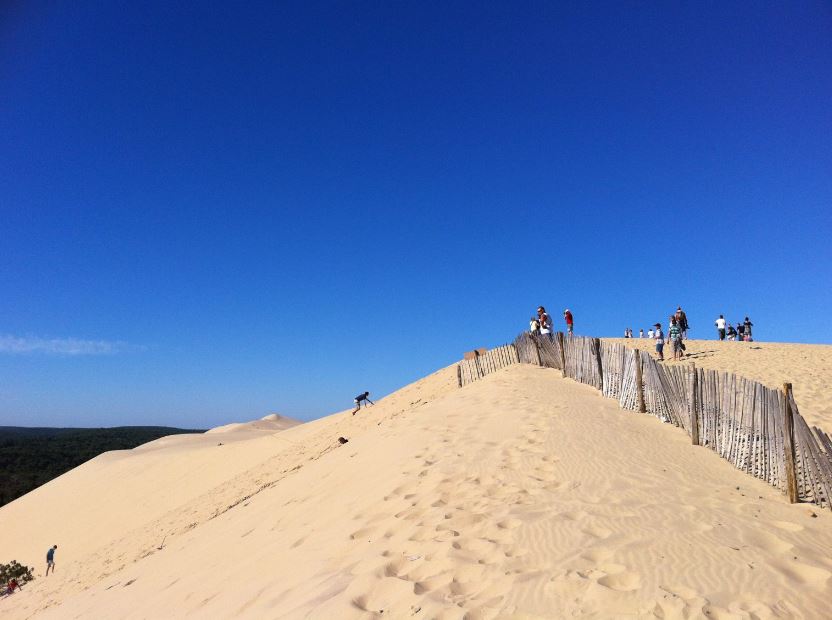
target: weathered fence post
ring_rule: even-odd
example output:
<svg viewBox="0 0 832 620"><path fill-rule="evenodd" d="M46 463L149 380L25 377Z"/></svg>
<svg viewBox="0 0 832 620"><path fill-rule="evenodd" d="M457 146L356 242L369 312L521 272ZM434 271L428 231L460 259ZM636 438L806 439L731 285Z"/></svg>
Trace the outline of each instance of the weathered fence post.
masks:
<svg viewBox="0 0 832 620"><path fill-rule="evenodd" d="M637 349L633 349L633 354L635 366L637 399L638 407L638 412L642 413L646 413L646 407L643 386L643 375L641 357L641 352Z"/></svg>
<svg viewBox="0 0 832 620"><path fill-rule="evenodd" d="M604 387L603 372L603 368L601 348L601 342L600 338L594 338L595 344L598 372L600 383L599 389L603 392Z"/></svg>
<svg viewBox="0 0 832 620"><path fill-rule="evenodd" d="M697 387L697 376L695 364L691 362L690 366L691 370L688 386L689 395L688 395L690 419L691 439L693 445L699 445L700 441L699 434L699 429Z"/></svg>
<svg viewBox="0 0 832 620"><path fill-rule="evenodd" d="M541 353L540 352L540 346L538 342L537 337L531 337L533 343L537 359L537 363L539 366L543 366ZM537 336L540 337L546 337L544 336Z"/></svg>
<svg viewBox="0 0 832 620"><path fill-rule="evenodd" d="M461 364L457 364L457 371L458 387L462 387L462 379L461 368Z"/></svg>
<svg viewBox="0 0 832 620"><path fill-rule="evenodd" d="M784 425L783 429L784 441L784 456L787 492L790 503L796 503L798 500L798 493L795 460L794 431L794 424L793 413L790 403L790 397L792 389L792 383L783 383L783 390L784 403L783 413Z"/></svg>
<svg viewBox="0 0 832 620"><path fill-rule="evenodd" d="M557 332L557 338L559 346L560 355L562 368L562 377L566 377L565 353L564 348L564 336L563 332Z"/></svg>

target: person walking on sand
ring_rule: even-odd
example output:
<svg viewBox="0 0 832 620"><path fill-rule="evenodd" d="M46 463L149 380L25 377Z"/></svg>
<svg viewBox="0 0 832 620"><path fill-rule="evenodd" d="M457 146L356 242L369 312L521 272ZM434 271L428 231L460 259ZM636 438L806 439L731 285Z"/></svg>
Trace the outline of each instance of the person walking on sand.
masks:
<svg viewBox="0 0 832 620"><path fill-rule="evenodd" d="M366 391L365 392L355 397L354 402L356 406L355 410L352 413L353 415L360 410L362 402L365 402L365 409L367 401L371 405L375 405L368 397L370 392Z"/></svg>
<svg viewBox="0 0 832 620"><path fill-rule="evenodd" d="M718 336L720 341L724 341L726 336L726 322L723 315L721 313L718 318L715 322L718 332Z"/></svg>
<svg viewBox="0 0 832 620"><path fill-rule="evenodd" d="M546 336L551 339L552 327L552 323L551 318L545 310L544 306L539 306L537 310L538 317L540 328L540 334Z"/></svg>
<svg viewBox="0 0 832 620"><path fill-rule="evenodd" d="M679 305L676 312L675 316L677 320L677 324L680 330L682 340L687 339L687 333L689 326L687 318L685 313Z"/></svg>
<svg viewBox="0 0 832 620"><path fill-rule="evenodd" d="M570 310L568 308L564 310L563 315L566 323L567 329L567 335L573 335L574 321L573 316Z"/></svg>
<svg viewBox="0 0 832 620"><path fill-rule="evenodd" d="M56 548L57 550L57 545L55 545L49 549L46 556L47 564L46 574L48 577L50 566L54 575L55 570L55 563L54 559Z"/></svg>
<svg viewBox="0 0 832 620"><path fill-rule="evenodd" d="M639 333L639 338L641 339L645 337L645 334L643 328L640 328Z"/></svg>
<svg viewBox="0 0 832 620"><path fill-rule="evenodd" d="M683 355L682 350L682 331L677 320L674 316L671 320L671 324L668 335L671 342L672 349L674 360L681 359Z"/></svg>
<svg viewBox="0 0 832 620"><path fill-rule="evenodd" d="M748 316L746 316L743 325L744 329L743 334L743 339L746 341L752 341L752 328L753 324L750 320Z"/></svg>
<svg viewBox="0 0 832 620"><path fill-rule="evenodd" d="M664 343L664 338L661 327L660 322L654 325L655 329L654 333L656 350L659 360L660 361L664 361L663 351Z"/></svg>

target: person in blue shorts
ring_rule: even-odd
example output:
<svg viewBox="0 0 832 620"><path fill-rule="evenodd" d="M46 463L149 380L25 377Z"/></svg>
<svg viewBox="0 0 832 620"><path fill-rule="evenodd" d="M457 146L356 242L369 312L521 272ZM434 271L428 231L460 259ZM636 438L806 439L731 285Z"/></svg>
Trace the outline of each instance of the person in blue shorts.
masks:
<svg viewBox="0 0 832 620"><path fill-rule="evenodd" d="M49 549L46 556L47 564L46 574L48 577L50 566L54 575L55 570L55 563L54 558L55 552L57 548L57 545L55 545Z"/></svg>
<svg viewBox="0 0 832 620"><path fill-rule="evenodd" d="M654 334L655 341L656 351L658 355L659 361L664 361L663 351L664 343L664 338L661 326L659 323L656 323L654 327L656 328Z"/></svg>

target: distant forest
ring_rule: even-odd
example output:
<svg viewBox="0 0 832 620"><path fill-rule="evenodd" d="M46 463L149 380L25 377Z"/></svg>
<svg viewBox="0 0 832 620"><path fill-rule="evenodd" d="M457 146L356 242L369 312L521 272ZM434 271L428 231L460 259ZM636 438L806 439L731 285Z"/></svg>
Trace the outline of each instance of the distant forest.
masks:
<svg viewBox="0 0 832 620"><path fill-rule="evenodd" d="M106 451L129 449L167 435L205 432L201 430L146 426L102 428L33 428L0 426L0 507L58 476Z"/></svg>

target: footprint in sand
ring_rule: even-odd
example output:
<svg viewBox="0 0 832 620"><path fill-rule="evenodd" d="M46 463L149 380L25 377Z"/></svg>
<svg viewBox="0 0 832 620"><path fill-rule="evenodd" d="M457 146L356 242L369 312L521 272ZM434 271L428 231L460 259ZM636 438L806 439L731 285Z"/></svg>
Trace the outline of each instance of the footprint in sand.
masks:
<svg viewBox="0 0 832 620"><path fill-rule="evenodd" d="M748 534L743 537L745 543L749 545L757 547L767 552L775 554L781 554L790 550L793 545L766 531L762 530L758 530Z"/></svg>
<svg viewBox="0 0 832 620"><path fill-rule="evenodd" d="M450 583L453 578L453 571L447 570L420 580L415 583L413 588L413 592L418 595L424 594L433 591Z"/></svg>
<svg viewBox="0 0 832 620"><path fill-rule="evenodd" d="M804 528L802 525L795 523L787 521L772 521L771 524L780 529L785 531L794 532L802 531Z"/></svg>
<svg viewBox="0 0 832 620"><path fill-rule="evenodd" d="M829 570L795 561L770 563L771 566L785 575L790 579L807 585L818 586L824 586L829 580L832 575Z"/></svg>
<svg viewBox="0 0 832 620"><path fill-rule="evenodd" d="M674 584L668 585L660 585L659 587L666 592L681 599L688 601L700 598L700 594L693 589L684 585Z"/></svg>
<svg viewBox="0 0 832 620"><path fill-rule="evenodd" d="M509 517L498 522L497 525L499 528L507 530L513 529L519 527L523 522L518 519Z"/></svg>
<svg viewBox="0 0 832 620"><path fill-rule="evenodd" d="M602 562L610 558L613 554L613 550L603 547L597 547L585 551L580 557L588 561L597 563Z"/></svg>
<svg viewBox="0 0 832 620"><path fill-rule="evenodd" d="M639 573L627 570L625 566L613 564L603 565L599 568L605 575L597 579L597 583L605 587L618 591L631 591L640 588L641 584L641 578Z"/></svg>
<svg viewBox="0 0 832 620"><path fill-rule="evenodd" d="M601 539L605 539L609 537L612 533L612 531L602 526L594 525L590 525L581 530L586 534L595 538Z"/></svg>
<svg viewBox="0 0 832 620"><path fill-rule="evenodd" d="M409 582L393 577L388 577L381 580L367 592L361 594L353 599L353 605L363 611L379 614L392 610L390 606L412 597L414 593L414 586Z"/></svg>

